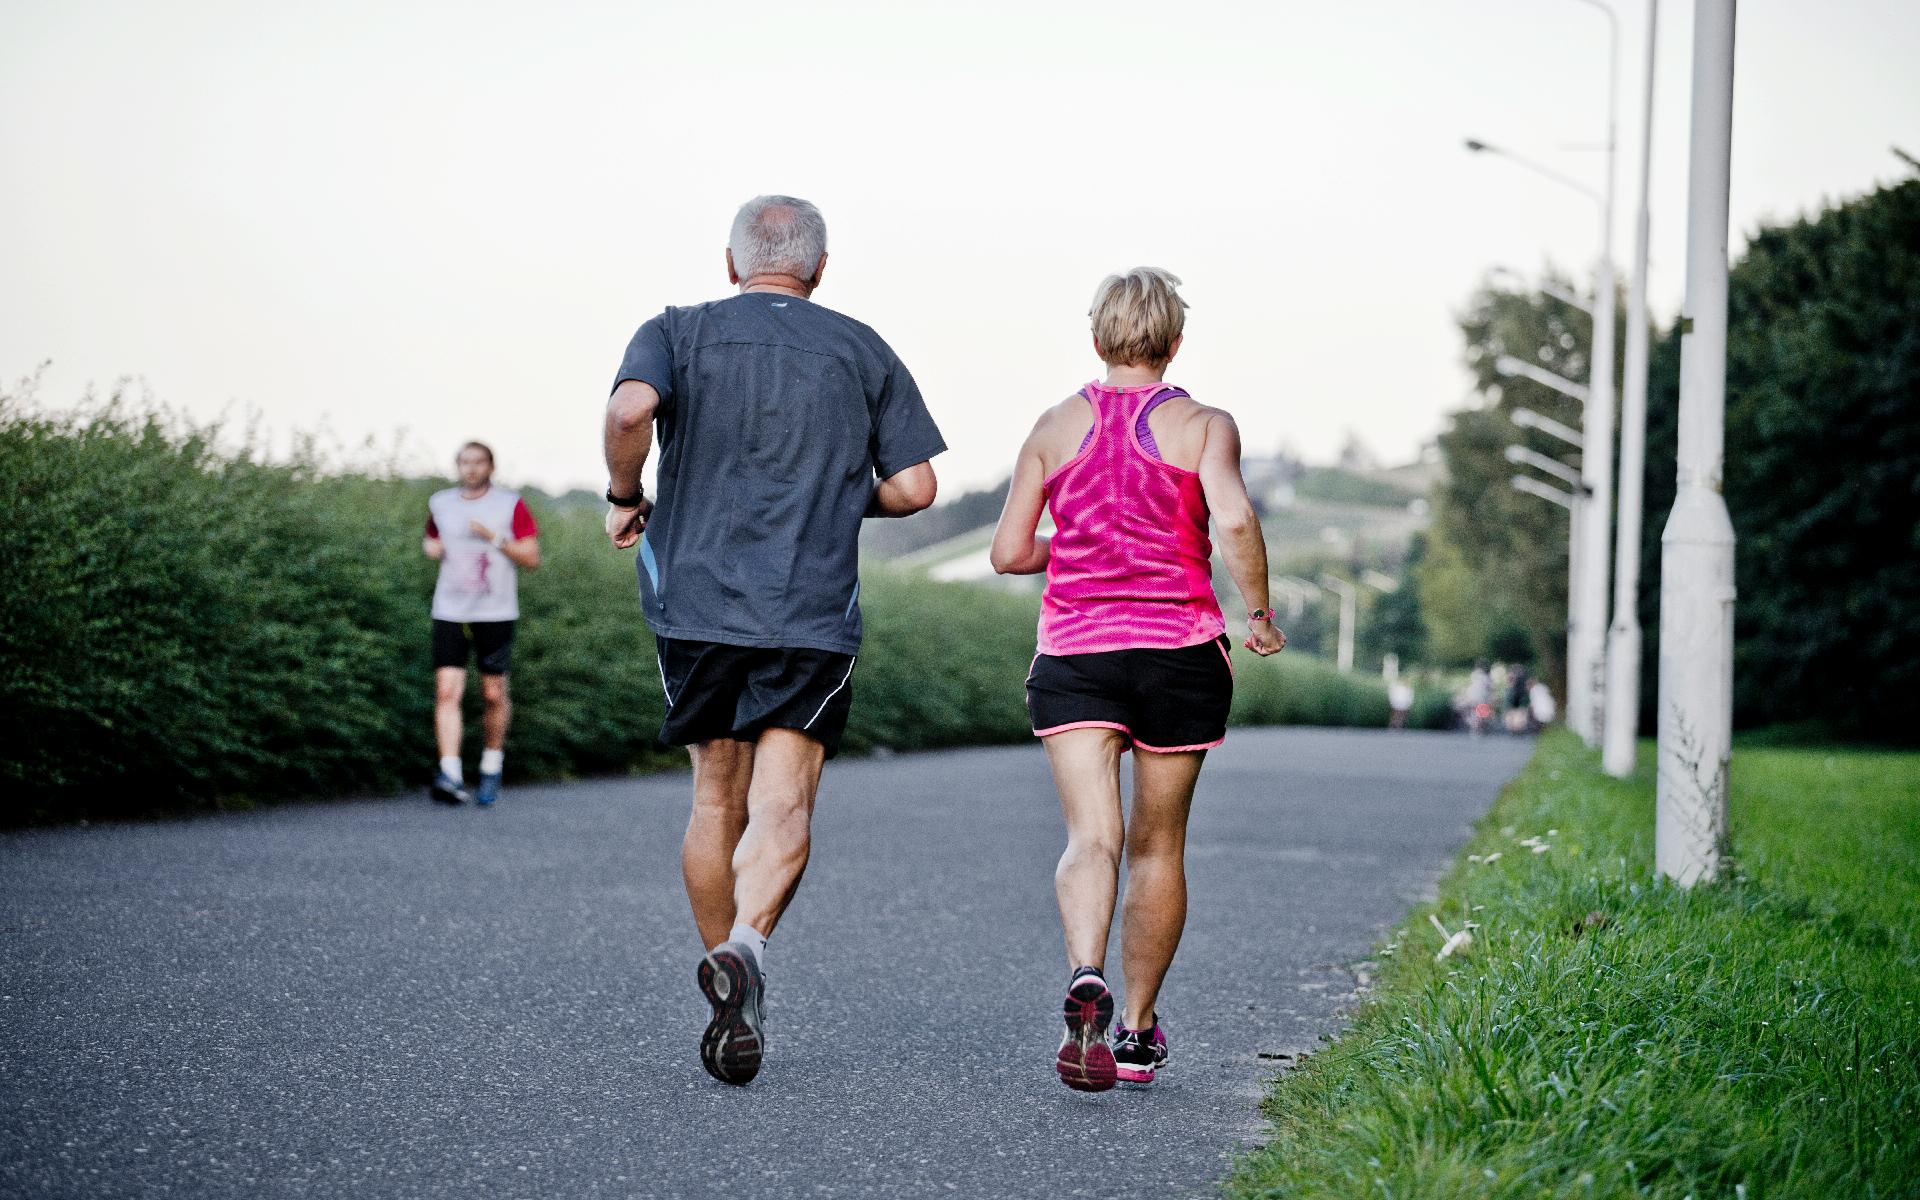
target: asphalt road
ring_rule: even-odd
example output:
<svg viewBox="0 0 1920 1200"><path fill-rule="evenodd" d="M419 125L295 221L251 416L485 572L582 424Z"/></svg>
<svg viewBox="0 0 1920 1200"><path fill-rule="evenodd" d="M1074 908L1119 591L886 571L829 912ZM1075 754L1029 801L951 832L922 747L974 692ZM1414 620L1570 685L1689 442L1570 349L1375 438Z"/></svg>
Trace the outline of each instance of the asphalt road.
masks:
<svg viewBox="0 0 1920 1200"><path fill-rule="evenodd" d="M1423 893L1531 746L1522 740L1415 733L1237 730L1203 771L1190 844L1191 921L1160 1006L1175 1061L1151 1089L1085 1096L1060 1087L1051 1068L1065 968L1050 883L1064 834L1041 752L1030 746L833 763L822 789L811 872L769 951L769 1062L749 1089L724 1088L700 1071L696 1048L706 1011L693 982L698 949L678 879L678 841L688 802L685 774L515 789L496 810L446 810L410 796L164 822L39 831L0 837L0 1194L7 1196L708 1196L1181 1196L1210 1194L1236 1149L1259 1137L1263 1082L1336 1026L1369 945Z"/></svg>

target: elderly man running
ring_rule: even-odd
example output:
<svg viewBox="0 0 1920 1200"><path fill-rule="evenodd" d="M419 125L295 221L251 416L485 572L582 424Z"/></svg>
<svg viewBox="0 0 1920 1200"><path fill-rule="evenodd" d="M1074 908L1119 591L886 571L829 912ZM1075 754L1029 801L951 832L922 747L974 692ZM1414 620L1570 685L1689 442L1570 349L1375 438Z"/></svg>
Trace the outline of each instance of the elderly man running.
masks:
<svg viewBox="0 0 1920 1200"><path fill-rule="evenodd" d="M661 740L691 749L694 801L681 859L687 892L705 951L696 978L714 1013L702 1039L701 1063L717 1080L742 1085L757 1075L764 1053L763 1010L765 942L794 896L809 856L811 814L823 762L836 752L851 706L851 680L862 637L856 545L863 516L904 517L931 505L937 488L930 460L946 447L907 368L873 329L811 301L827 262L825 222L812 203L765 195L745 203L734 220L726 260L732 297L664 312L641 326L626 350L606 412L607 533L617 549L639 545L640 606L655 635L666 713ZM661 446L656 502L644 497L640 482L656 428Z"/></svg>

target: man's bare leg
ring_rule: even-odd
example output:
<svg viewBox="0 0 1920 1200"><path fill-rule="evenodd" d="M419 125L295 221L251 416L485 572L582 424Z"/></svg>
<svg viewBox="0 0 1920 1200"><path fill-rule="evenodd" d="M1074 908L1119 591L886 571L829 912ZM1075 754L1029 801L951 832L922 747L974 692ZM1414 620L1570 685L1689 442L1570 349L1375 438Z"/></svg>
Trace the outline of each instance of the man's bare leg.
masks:
<svg viewBox="0 0 1920 1200"><path fill-rule="evenodd" d="M699 935L708 951L725 941L735 918L733 858L748 824L748 793L754 770L755 744L725 737L690 746L693 767L694 803L682 850L683 877Z"/></svg>
<svg viewBox="0 0 1920 1200"><path fill-rule="evenodd" d="M822 744L795 730L771 729L727 758L709 742L700 747L714 793L725 797L726 808L712 818L712 842L686 858L688 886L708 950L698 969L698 983L714 1010L700 1046L703 1066L716 1079L737 1086L751 1081L760 1070L765 1046L762 1025L764 944L796 892L810 854L810 822L824 755ZM727 835L735 842L724 876L716 852ZM723 897L721 888L730 880L732 890Z"/></svg>
<svg viewBox="0 0 1920 1200"><path fill-rule="evenodd" d="M1128 881L1123 913L1122 950L1126 989L1123 1023L1133 1029L1148 1029L1153 1024L1156 998L1182 936L1187 906L1184 852L1191 801L1205 751L1171 753L1136 753L1134 767L1135 790L1126 837Z"/></svg>
<svg viewBox="0 0 1920 1200"><path fill-rule="evenodd" d="M1103 969L1115 903L1124 832L1119 789L1119 759L1126 743L1117 731L1098 728L1065 731L1043 738L1067 825L1067 845L1056 869L1056 895L1063 923L1069 971L1088 965Z"/></svg>
<svg viewBox="0 0 1920 1200"><path fill-rule="evenodd" d="M763 938L771 934L797 890L810 855L810 823L824 759L823 744L793 729L769 729L762 733L753 754L745 831L732 855L734 923L750 925Z"/></svg>
<svg viewBox="0 0 1920 1200"><path fill-rule="evenodd" d="M481 676L481 687L484 704L483 719L484 748L492 750L503 750L511 716L511 702L507 676L483 674Z"/></svg>
<svg viewBox="0 0 1920 1200"><path fill-rule="evenodd" d="M463 733L461 706L466 686L466 669L461 667L442 667L436 669L435 728L438 753L442 759L459 758Z"/></svg>

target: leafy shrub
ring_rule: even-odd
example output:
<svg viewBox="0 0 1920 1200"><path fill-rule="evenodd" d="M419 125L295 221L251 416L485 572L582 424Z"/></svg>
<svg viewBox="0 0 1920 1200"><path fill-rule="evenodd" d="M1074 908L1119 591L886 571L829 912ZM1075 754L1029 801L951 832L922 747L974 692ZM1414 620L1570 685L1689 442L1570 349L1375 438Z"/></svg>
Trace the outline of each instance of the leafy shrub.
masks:
<svg viewBox="0 0 1920 1200"><path fill-rule="evenodd" d="M22 398L0 395L0 557L9 578L0 603L0 719L13 734L0 756L0 823L135 813L396 788L421 781L432 761L429 607L435 568L418 550L427 497L441 482L323 471L311 458L284 465L215 450L214 435L114 401L74 416L37 413ZM543 569L522 579L508 772L520 779L632 770L677 760L654 743L663 708L650 637L637 609L633 556L606 547L596 507L549 502L528 496L542 529ZM932 581L869 564L863 570L867 634L845 746L851 753L1027 740L1023 682L1033 656L1037 598L1031 593ZM1239 652L1235 723L1386 724L1383 685L1293 653L1261 662ZM478 754L478 704L468 697L468 758Z"/></svg>

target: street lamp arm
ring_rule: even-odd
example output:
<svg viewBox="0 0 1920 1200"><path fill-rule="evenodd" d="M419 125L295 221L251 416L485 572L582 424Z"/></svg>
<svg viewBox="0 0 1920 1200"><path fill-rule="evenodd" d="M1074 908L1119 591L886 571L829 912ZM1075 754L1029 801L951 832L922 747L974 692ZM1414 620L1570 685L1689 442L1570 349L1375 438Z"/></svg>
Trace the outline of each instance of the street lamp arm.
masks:
<svg viewBox="0 0 1920 1200"><path fill-rule="evenodd" d="M1529 477L1516 475L1511 478L1511 487L1549 501L1569 511L1573 509L1575 496Z"/></svg>
<svg viewBox="0 0 1920 1200"><path fill-rule="evenodd" d="M1570 176L1501 147L1478 139L1468 138L1464 144L1470 152L1488 153L1503 157L1550 180L1577 191L1597 204L1605 205L1605 198L1600 191Z"/></svg>
<svg viewBox="0 0 1920 1200"><path fill-rule="evenodd" d="M1580 431L1523 407L1514 409L1509 415L1512 422L1518 426L1536 429L1577 449L1585 449Z"/></svg>
<svg viewBox="0 0 1920 1200"><path fill-rule="evenodd" d="M1567 484L1577 492L1584 488L1580 472L1556 460L1519 445L1509 445L1505 452L1506 459L1511 463L1530 466Z"/></svg>
<svg viewBox="0 0 1920 1200"><path fill-rule="evenodd" d="M1589 389L1564 377L1511 355L1502 355L1495 362L1495 371L1504 376L1518 376L1526 378L1585 404L1590 396Z"/></svg>

